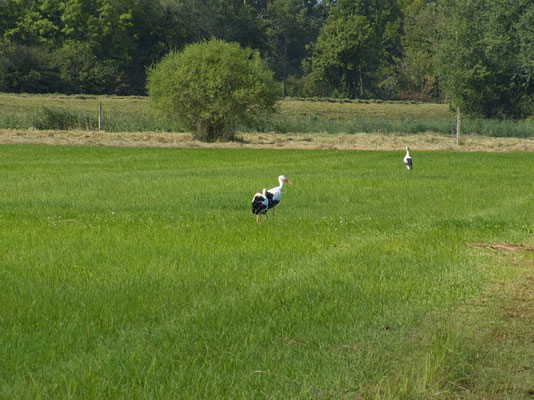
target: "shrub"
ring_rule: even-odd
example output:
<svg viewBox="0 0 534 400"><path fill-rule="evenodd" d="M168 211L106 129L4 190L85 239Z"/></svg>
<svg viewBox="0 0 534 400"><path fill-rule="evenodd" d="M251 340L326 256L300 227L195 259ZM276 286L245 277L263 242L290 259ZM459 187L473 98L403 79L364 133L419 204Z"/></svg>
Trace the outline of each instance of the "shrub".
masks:
<svg viewBox="0 0 534 400"><path fill-rule="evenodd" d="M181 52L171 52L158 64L149 70L147 87L151 103L156 112L169 117L178 119L192 131L195 139L209 142L232 139L238 122L252 116L274 111L277 99L281 96L271 72L257 53L248 48L242 48L236 43L229 43L216 39L189 45Z"/></svg>

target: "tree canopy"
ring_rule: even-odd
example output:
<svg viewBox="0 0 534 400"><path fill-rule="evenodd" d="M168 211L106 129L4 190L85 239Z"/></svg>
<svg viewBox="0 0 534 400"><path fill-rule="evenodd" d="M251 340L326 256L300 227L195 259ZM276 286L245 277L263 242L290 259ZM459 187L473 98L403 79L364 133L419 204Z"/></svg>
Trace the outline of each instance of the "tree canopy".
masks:
<svg viewBox="0 0 534 400"><path fill-rule="evenodd" d="M40 92L134 94L146 94L147 69L171 51L180 51L190 44L215 38L253 49L261 55L282 85L284 96L323 96L361 98L399 98L448 101L473 114L500 117L531 115L533 110L534 42L534 3L530 0L384 0L46 0L0 0L0 90L14 92Z"/></svg>
<svg viewBox="0 0 534 400"><path fill-rule="evenodd" d="M437 54L438 73L441 80L443 89L452 104L469 114L503 118L527 116L532 112L532 97L534 93L534 87L532 83L532 50L534 35L533 27L534 3L529 1L506 2L499 0L445 0L442 5L446 23L442 29L443 35Z"/></svg>

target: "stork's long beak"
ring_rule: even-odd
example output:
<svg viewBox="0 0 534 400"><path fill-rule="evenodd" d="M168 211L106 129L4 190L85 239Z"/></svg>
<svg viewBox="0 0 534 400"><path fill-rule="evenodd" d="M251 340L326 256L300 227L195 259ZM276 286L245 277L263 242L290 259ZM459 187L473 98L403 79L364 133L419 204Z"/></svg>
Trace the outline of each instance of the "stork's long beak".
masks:
<svg viewBox="0 0 534 400"><path fill-rule="evenodd" d="M293 185L293 184L290 180L286 178L285 181L291 185Z"/></svg>

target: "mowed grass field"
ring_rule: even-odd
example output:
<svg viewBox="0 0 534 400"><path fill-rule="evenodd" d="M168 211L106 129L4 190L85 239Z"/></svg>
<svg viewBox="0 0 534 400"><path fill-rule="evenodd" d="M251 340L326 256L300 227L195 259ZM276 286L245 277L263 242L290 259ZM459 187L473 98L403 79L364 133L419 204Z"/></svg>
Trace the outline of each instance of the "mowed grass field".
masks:
<svg viewBox="0 0 534 400"><path fill-rule="evenodd" d="M330 134L381 133L390 134L394 133L415 134L429 132L452 136L456 131L455 115L447 104L421 103L402 101L311 99L306 100L287 98L279 102L279 113L251 118L236 127L239 132L273 132L278 134L297 133L326 133ZM0 129L75 130L98 131L99 102L103 109L103 129L108 132L184 132L188 130L182 123L153 116L148 97L137 96L121 97L117 96L65 95L57 94L45 95L0 93ZM462 134L496 137L530 138L534 136L534 118L522 120L464 119L461 127Z"/></svg>
<svg viewBox="0 0 534 400"><path fill-rule="evenodd" d="M133 96L52 95L18 94L0 93L0 108L3 112L0 116L0 128L22 129L31 127L39 129L77 129L98 130L98 103L102 104L104 120L103 126L106 131L187 131L185 127L178 122L170 121L154 116L147 97ZM296 132L352 132L372 129L373 132L381 127L389 131L394 127L406 126L402 121L410 120L422 127L432 123L450 130L454 123L454 118L449 114L447 105L440 104L400 102L350 101L346 102L308 101L288 99L280 102L278 114L250 120L239 128L243 131L274 131L279 133Z"/></svg>
<svg viewBox="0 0 534 400"><path fill-rule="evenodd" d="M478 351L495 347L472 336L478 328L470 310L494 280L514 279L515 269L500 265L492 253L470 244L532 243L534 198L534 160L529 153L483 153L413 152L414 171L407 171L402 164L404 152L218 149L182 149L28 146L0 146L0 398L323 399L384 398L453 398L467 388L477 389L474 372L482 356ZM268 215L259 227L249 209L253 193L277 185L277 175L284 174L295 183L285 187L274 218ZM534 386L527 369L520 373L514 370L506 395L522 399ZM526 350L506 359L519 367L532 359ZM487 393L497 393L495 372L487 374ZM501 339L494 354L505 348L506 339Z"/></svg>

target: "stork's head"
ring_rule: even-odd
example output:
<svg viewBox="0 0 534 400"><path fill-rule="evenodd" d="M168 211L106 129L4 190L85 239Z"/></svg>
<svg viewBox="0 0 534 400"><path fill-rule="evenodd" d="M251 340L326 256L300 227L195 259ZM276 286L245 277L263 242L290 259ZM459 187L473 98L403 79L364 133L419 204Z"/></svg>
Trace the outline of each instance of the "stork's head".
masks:
<svg viewBox="0 0 534 400"><path fill-rule="evenodd" d="M409 151L409 147L407 145L406 147L406 151Z"/></svg>
<svg viewBox="0 0 534 400"><path fill-rule="evenodd" d="M282 182L283 181L289 183L291 186L293 183L283 175L280 175L278 179L281 184Z"/></svg>

